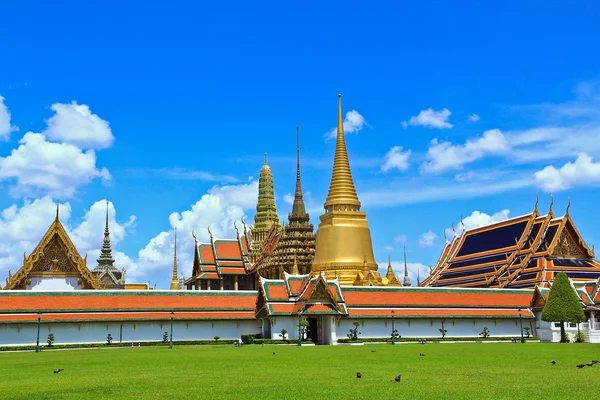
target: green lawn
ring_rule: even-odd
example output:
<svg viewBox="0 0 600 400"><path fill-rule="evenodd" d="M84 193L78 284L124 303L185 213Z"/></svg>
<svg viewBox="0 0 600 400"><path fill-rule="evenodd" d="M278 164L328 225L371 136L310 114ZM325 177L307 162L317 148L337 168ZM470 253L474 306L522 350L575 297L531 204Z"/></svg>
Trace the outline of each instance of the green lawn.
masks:
<svg viewBox="0 0 600 400"><path fill-rule="evenodd" d="M600 375L600 364L579 370L574 365L600 358L600 345L582 344L501 343L474 343L470 344L428 344L302 347L290 346L214 346L160 347L76 350L12 353L0 353L0 399L142 399L165 398L245 399L389 399L410 398L437 399L538 399L584 398L594 393L595 383ZM392 380L396 374L402 374L402 383L397 383ZM54 368L65 368L60 374L53 374ZM355 378L356 371L362 372L362 379ZM556 366L549 363L553 359L557 360Z"/></svg>

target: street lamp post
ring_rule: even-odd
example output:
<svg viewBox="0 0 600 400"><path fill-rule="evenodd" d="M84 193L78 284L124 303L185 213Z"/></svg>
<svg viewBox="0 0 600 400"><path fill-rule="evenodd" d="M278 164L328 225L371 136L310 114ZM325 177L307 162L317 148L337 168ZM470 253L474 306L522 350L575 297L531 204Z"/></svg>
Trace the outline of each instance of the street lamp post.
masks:
<svg viewBox="0 0 600 400"><path fill-rule="evenodd" d="M521 339L521 343L524 343L523 329L522 318L522 310L519 308L518 310L520 323Z"/></svg>
<svg viewBox="0 0 600 400"><path fill-rule="evenodd" d="M173 345L173 325L174 313L172 310L171 314L171 318L170 335L170 344L169 348L172 349Z"/></svg>
<svg viewBox="0 0 600 400"><path fill-rule="evenodd" d="M396 333L395 333L394 316L394 310L391 311L392 317L392 345L395 345L395 339Z"/></svg>
<svg viewBox="0 0 600 400"><path fill-rule="evenodd" d="M38 312L38 316L37 333L36 348L35 352L39 352L39 342L40 332L41 316L41 312Z"/></svg>

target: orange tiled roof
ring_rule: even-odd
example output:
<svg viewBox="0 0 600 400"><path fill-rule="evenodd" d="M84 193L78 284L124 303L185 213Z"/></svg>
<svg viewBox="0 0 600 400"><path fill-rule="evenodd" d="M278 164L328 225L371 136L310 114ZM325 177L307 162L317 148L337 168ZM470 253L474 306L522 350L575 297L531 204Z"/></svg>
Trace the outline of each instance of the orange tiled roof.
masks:
<svg viewBox="0 0 600 400"><path fill-rule="evenodd" d="M494 309L488 308L484 309L466 308L461 309L435 308L367 308L369 309L348 307L350 317L358 318L362 317L367 318L390 318L392 309L396 318L418 318L422 317L435 318L448 318L452 317L461 318L514 318L519 316L518 309ZM528 309L524 308L521 312L523 318L534 318L533 313Z"/></svg>

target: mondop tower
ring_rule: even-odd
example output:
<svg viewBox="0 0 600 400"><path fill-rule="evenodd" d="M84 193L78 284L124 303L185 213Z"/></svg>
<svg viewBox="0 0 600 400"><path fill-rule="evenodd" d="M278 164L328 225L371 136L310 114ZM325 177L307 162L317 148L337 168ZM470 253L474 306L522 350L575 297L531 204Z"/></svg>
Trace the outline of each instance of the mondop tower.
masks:
<svg viewBox="0 0 600 400"><path fill-rule="evenodd" d="M327 199L324 205L325 214L321 215L316 237L316 246L312 269L313 273L325 272L328 279L338 278L341 285L353 285L358 276L371 276L374 281L381 281L377 265L374 259L371 236L365 212L361 212L361 205L356 192L351 173L345 141L341 100L341 93L338 97L338 119L336 147L331 181Z"/></svg>

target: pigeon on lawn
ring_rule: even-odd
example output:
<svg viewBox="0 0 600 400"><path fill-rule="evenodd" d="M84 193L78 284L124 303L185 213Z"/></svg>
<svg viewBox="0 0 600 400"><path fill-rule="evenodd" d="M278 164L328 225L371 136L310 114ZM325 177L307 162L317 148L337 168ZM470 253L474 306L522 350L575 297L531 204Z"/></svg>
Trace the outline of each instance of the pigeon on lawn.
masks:
<svg viewBox="0 0 600 400"><path fill-rule="evenodd" d="M600 361L596 360L592 360L592 362L591 360L592 364L596 364Z"/></svg>
<svg viewBox="0 0 600 400"><path fill-rule="evenodd" d="M422 353L420 353L420 356L426 356Z"/></svg>
<svg viewBox="0 0 600 400"><path fill-rule="evenodd" d="M64 370L65 369L59 368L61 369L56 369L55 368L54 373L57 374Z"/></svg>
<svg viewBox="0 0 600 400"><path fill-rule="evenodd" d="M586 365L591 367L595 364L593 362L589 362L590 363L586 363L588 364Z"/></svg>
<svg viewBox="0 0 600 400"><path fill-rule="evenodd" d="M357 372L356 375L357 378L362 378L362 374L359 372Z"/></svg>
<svg viewBox="0 0 600 400"><path fill-rule="evenodd" d="M553 365L556 364L556 360L552 360L551 362Z"/></svg>
<svg viewBox="0 0 600 400"><path fill-rule="evenodd" d="M376 352L376 350L371 350L371 352Z"/></svg>
<svg viewBox="0 0 600 400"><path fill-rule="evenodd" d="M401 375L397 375L395 378L395 382L400 382L401 380Z"/></svg>
<svg viewBox="0 0 600 400"><path fill-rule="evenodd" d="M277 353L273 352L273 356L274 355Z"/></svg>
<svg viewBox="0 0 600 400"><path fill-rule="evenodd" d="M587 365L585 364L580 364L575 366L578 368L580 368L580 369L585 367Z"/></svg>

